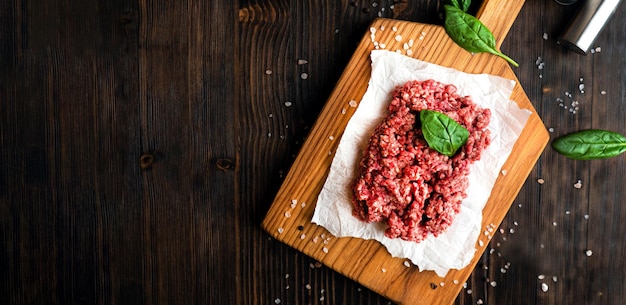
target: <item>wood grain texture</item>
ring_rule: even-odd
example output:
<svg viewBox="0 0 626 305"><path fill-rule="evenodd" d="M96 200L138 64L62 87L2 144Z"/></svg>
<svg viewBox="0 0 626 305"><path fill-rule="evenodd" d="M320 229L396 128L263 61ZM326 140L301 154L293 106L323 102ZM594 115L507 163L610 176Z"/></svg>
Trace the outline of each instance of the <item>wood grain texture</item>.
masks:
<svg viewBox="0 0 626 305"><path fill-rule="evenodd" d="M529 304L571 304L575 303L596 304L621 303L625 298L626 287L620 279L626 272L620 254L622 249L603 234L618 234L622 230L615 220L624 217L624 212L613 204L615 196L624 196L623 187L613 188L612 184L623 185L623 181L616 177L626 170L623 156L600 161L582 162L565 159L548 147L544 152L501 227L505 230L491 245L495 252L484 260L489 269L484 272L485 276L498 282L496 289L479 290L481 294L475 296L494 304L514 302L515 295L525 295ZM528 2L517 20L534 18L535 22L524 26L514 23L509 36L501 48L520 59L520 68L516 73L548 128L552 129L551 138L585 128L603 128L624 133L623 110L623 74L609 71L607 65L624 65L624 57L612 52L623 52L624 46L611 46L610 42L624 39L623 27L624 5L622 4L594 45L599 51L582 57L556 44L556 39L576 12L577 7L562 7L548 1L532 5ZM575 115L570 112L572 101L579 101L579 108ZM548 287L547 293L540 290L543 283ZM499 273L500 268L509 265L505 273ZM582 82L585 86L583 94L578 88ZM581 189L573 187L581 179ZM606 107L612 107L611 115L605 111ZM543 179L545 184L538 184L537 179ZM591 250L591 256L586 255L586 250ZM607 64L599 69L600 62Z"/></svg>
<svg viewBox="0 0 626 305"><path fill-rule="evenodd" d="M440 25L444 0L366 0L298 1L276 0L201 1L125 0L100 1L56 0L0 0L0 260L0 304L344 304L385 305L391 301L263 232L261 223L303 144L362 38L373 21L378 17ZM457 297L454 304L622 304L626 298L624 242L626 212L621 206L626 197L622 175L626 170L625 157L583 163L564 159L547 147L530 174L499 229ZM583 128L605 128L626 134L624 119L626 52L624 25L626 6L623 2L594 45L601 51L582 57L555 44L556 38L578 9L546 1L526 1L502 43L502 50L521 64L513 70L529 98L554 137ZM580 108L574 116L557 102L559 97L568 105L577 99ZM471 12L478 13L480 1L473 1ZM577 91L582 76L586 93ZM580 178L581 189L572 187Z"/></svg>

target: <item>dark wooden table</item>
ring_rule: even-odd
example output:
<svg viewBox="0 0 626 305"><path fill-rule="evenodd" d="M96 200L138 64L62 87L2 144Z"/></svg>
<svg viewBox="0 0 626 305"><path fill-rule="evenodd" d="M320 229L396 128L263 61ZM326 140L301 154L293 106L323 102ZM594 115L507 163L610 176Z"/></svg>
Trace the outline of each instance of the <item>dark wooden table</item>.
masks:
<svg viewBox="0 0 626 305"><path fill-rule="evenodd" d="M430 23L441 23L442 1L316 1L258 0L107 1L8 0L0 2L0 304L388 304L387 300L275 240L262 231L259 225L302 143L369 23L378 16ZM594 161L570 161L547 147L456 303L461 304L624 304L626 300L626 207L626 156ZM550 0L527 0L501 49L521 63L514 71L553 137L591 127L626 133L626 6L623 2L586 57L557 46L556 39L577 10L577 6L563 7Z"/></svg>

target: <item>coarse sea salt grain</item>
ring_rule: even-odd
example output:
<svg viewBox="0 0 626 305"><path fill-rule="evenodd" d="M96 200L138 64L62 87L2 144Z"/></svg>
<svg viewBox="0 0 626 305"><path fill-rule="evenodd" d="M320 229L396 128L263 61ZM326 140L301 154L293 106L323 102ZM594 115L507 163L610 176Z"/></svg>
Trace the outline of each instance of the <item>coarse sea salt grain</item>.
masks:
<svg viewBox="0 0 626 305"><path fill-rule="evenodd" d="M547 292L549 288L547 284L546 283L542 283L541 285L541 289L543 292Z"/></svg>
<svg viewBox="0 0 626 305"><path fill-rule="evenodd" d="M592 250L591 250L586 250L585 254L587 254L585 255L589 257L592 256L593 252Z"/></svg>
<svg viewBox="0 0 626 305"><path fill-rule="evenodd" d="M542 57L538 56L535 62L535 64L539 70L542 70L545 66L545 62L544 62Z"/></svg>
<svg viewBox="0 0 626 305"><path fill-rule="evenodd" d="M578 180L573 186L574 188L579 189L583 186L582 185L581 180Z"/></svg>
<svg viewBox="0 0 626 305"><path fill-rule="evenodd" d="M350 100L349 102L349 106L354 108L358 106L356 105L358 105L356 100Z"/></svg>

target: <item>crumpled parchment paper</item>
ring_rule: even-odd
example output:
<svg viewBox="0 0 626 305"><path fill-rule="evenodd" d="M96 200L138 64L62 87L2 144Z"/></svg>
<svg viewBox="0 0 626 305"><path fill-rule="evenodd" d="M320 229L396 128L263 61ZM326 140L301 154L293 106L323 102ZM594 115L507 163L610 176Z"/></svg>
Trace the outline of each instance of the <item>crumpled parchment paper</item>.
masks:
<svg viewBox="0 0 626 305"><path fill-rule="evenodd" d="M478 237L481 232L482 212L497 178L524 126L531 112L525 109L520 109L510 98L515 82L501 77L484 74L470 74L415 59L388 50L375 50L371 52L372 72L368 88L346 128L332 162L328 177L318 198L312 222L324 227L332 234L338 237L355 237L365 239L375 239L384 245L392 256L410 259L421 271L434 270L441 278L451 269L461 269L469 264L476 252L475 246ZM490 108L493 114L488 128L491 132L491 143L483 153L481 159L472 165L469 177L470 184L467 191L468 195L462 202L461 210L448 230L437 237L431 235L419 243L405 241L400 239L391 239L384 236L385 224L363 222L352 215L352 186L358 171L358 163L373 131L387 114L386 108L391 98L391 94L394 88L410 80L426 80L433 79L440 82L457 86L459 95L469 95L479 106Z"/></svg>

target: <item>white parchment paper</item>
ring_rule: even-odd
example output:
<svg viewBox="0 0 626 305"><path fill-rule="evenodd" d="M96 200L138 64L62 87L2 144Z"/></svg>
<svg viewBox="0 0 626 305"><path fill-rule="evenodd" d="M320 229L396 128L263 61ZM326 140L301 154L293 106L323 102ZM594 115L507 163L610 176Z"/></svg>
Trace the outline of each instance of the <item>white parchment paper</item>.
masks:
<svg viewBox="0 0 626 305"><path fill-rule="evenodd" d="M433 270L442 277L451 269L460 269L468 265L475 254L475 246L478 236L481 232L482 210L488 199L502 166L507 159L531 112L525 109L520 109L510 98L515 82L504 78L485 74L470 74L411 58L397 53L384 50L375 50L371 52L372 72L368 88L356 111L346 127L333 160L328 177L318 198L312 222L324 227L332 234L338 237L355 237L365 239L375 239L384 245L392 256L409 259L421 270ZM477 105L491 109L492 115L488 128L491 132L492 141L479 160L472 165L469 177L468 197L462 202L461 209L450 228L436 238L431 235L420 243L410 242L399 239L390 239L384 236L385 224L377 223L365 223L352 215L351 188L358 171L358 163L374 129L387 115L386 107L390 101L393 89L411 80L426 80L431 79L457 86L459 95L469 95Z"/></svg>

